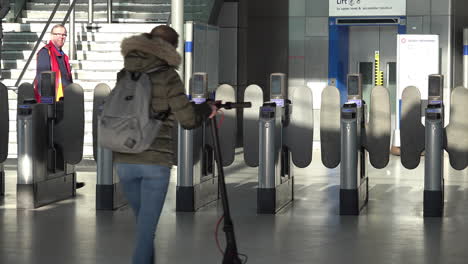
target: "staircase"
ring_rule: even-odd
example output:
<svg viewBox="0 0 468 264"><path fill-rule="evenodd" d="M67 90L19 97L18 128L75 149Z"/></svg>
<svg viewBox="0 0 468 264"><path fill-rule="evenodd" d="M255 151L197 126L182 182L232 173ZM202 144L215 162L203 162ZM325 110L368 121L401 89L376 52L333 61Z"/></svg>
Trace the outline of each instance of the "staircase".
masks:
<svg viewBox="0 0 468 264"><path fill-rule="evenodd" d="M81 84L85 92L85 122L84 159L92 159L92 107L94 87L100 83L106 83L112 88L115 84L116 73L123 67L123 59L120 53L120 43L123 38L139 33L148 32L160 22L166 22L170 12L170 0L149 0L113 1L113 24L107 24L107 0L95 0L94 22L99 24L99 29L90 30L86 28L88 17L88 0L78 0L75 7L76 55L76 60L71 60L72 71L75 83ZM2 83L13 89L16 82L54 7L56 2L52 0L30 0L26 5L26 9L22 13L19 23L7 23L13 19L12 10L3 22L4 36L1 65L2 67ZM9 158L15 158L17 153L16 124L16 92L9 91L10 126L9 141ZM55 16L53 21L44 37L43 42L49 41L50 36L50 29L54 24L62 22L68 8L68 3L64 1ZM36 73L36 60L35 55L23 77L21 83L27 82L32 83ZM69 55L69 42L62 48ZM69 24L65 27L69 30Z"/></svg>
<svg viewBox="0 0 468 264"><path fill-rule="evenodd" d="M98 24L99 28L90 30L86 28L88 20L88 0L77 0L75 7L76 60L70 60L74 82L82 86L85 92L85 133L83 159L92 159L92 121L93 91L97 84L106 83L112 88L115 84L116 74L123 66L123 59L120 53L120 43L123 38L139 33L148 32L158 24L165 24L170 14L170 6L171 0L113 0L112 24L107 23L107 0L94 0L94 18L93 22ZM4 38L1 62L3 83L13 90L15 84L55 5L57 0L28 0L19 20L18 23L11 23L14 19L13 11L15 6L11 5L11 11L4 20L3 26L4 32ZM187 0L185 4L186 20L194 20L207 22L210 12L210 6L216 0ZM9 141L9 158L16 158L17 154L16 123L16 92L9 91L10 126ZM39 48L50 39L50 30L53 25L62 22L68 9L69 0L63 0ZM25 73L20 84L26 82L32 83L36 73L36 60L34 56ZM69 55L69 42L62 48ZM70 31L67 23L66 28Z"/></svg>
<svg viewBox="0 0 468 264"><path fill-rule="evenodd" d="M84 159L92 158L92 121L93 91L97 84L106 83L112 88L115 84L116 74L123 66L123 59L120 53L120 43L123 38L142 32L149 32L156 24L103 24L99 31L88 31L85 24L76 24L77 44L77 59L70 61L74 82L82 86L84 90L85 104L85 126ZM40 34L45 24L34 23L28 25L29 31L24 30L24 24L4 24L5 38L2 65L3 70L2 74L4 84L9 87L14 86L30 54L32 49ZM10 121L9 146L9 158L14 158L17 152L16 141L16 94L10 90L9 95ZM22 83L27 82L32 83L36 73L36 61L34 57L23 77ZM63 49L68 54L69 46L65 45Z"/></svg>
<svg viewBox="0 0 468 264"><path fill-rule="evenodd" d="M112 0L112 18L113 22L124 23L165 23L169 17L171 8L171 0ZM22 11L22 18L17 22L24 23L46 22L58 0L28 0L25 10ZM93 21L97 23L107 23L107 0L93 0L94 6ZM75 21L84 23L88 22L88 8L89 0L77 0L75 4ZM54 18L54 22L61 22L64 18L70 4L70 0L63 0Z"/></svg>

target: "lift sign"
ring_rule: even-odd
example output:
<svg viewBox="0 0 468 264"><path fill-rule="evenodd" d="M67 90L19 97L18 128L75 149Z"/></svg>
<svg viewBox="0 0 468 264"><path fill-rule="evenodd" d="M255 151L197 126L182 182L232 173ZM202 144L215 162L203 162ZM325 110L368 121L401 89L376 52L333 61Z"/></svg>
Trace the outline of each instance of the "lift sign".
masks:
<svg viewBox="0 0 468 264"><path fill-rule="evenodd" d="M406 0L395 0L391 1L385 0L329 0L329 16L335 17L348 16L406 16Z"/></svg>

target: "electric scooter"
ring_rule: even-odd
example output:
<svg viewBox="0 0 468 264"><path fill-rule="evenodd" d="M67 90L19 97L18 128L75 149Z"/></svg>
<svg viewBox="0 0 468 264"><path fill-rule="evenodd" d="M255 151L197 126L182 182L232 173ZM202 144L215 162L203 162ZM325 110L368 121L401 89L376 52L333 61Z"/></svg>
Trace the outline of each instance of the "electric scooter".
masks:
<svg viewBox="0 0 468 264"><path fill-rule="evenodd" d="M222 264L242 264L237 249L233 223L230 214L229 203L226 188L224 173L222 163L223 165L221 154L219 142L217 122L216 116L211 119L211 126L212 138L214 149L214 154L217 167L218 171L218 176L219 190L223 207L224 224L223 229L225 233L226 239L226 250L225 248ZM222 109L247 108L252 107L250 102L239 103L227 102L222 104L220 100L213 103L218 109Z"/></svg>

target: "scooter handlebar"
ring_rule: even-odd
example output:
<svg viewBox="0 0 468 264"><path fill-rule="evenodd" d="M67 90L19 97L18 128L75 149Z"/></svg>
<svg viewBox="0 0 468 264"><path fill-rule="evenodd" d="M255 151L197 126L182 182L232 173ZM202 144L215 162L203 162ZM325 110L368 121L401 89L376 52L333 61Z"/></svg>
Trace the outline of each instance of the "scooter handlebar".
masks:
<svg viewBox="0 0 468 264"><path fill-rule="evenodd" d="M224 108L225 109L243 108L249 108L252 106L251 102L227 102L223 104L222 105L221 101L217 101L216 100L215 105L218 109Z"/></svg>

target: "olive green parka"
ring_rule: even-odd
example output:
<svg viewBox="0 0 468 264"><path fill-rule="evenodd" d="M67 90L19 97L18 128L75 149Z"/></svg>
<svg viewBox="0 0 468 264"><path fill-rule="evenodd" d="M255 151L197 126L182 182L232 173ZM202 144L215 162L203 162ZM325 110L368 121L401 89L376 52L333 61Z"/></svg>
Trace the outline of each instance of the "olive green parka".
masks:
<svg viewBox="0 0 468 264"><path fill-rule="evenodd" d="M186 96L184 86L176 70L181 63L181 59L174 46L160 38L155 37L151 38L150 34L141 34L124 39L121 44L121 52L124 58L124 69L133 72L144 72L162 66L162 70L157 71L149 74L153 87L152 92L151 107L155 113L164 112L168 113L168 117L165 120L157 137L149 149L141 153L135 154L114 153L114 162L122 163L141 164L154 164L172 167L174 159L174 152L177 139L174 139L173 129L176 125L177 120L184 129L191 129L200 126L203 121L211 112L210 106L206 103L198 105L191 103Z"/></svg>

